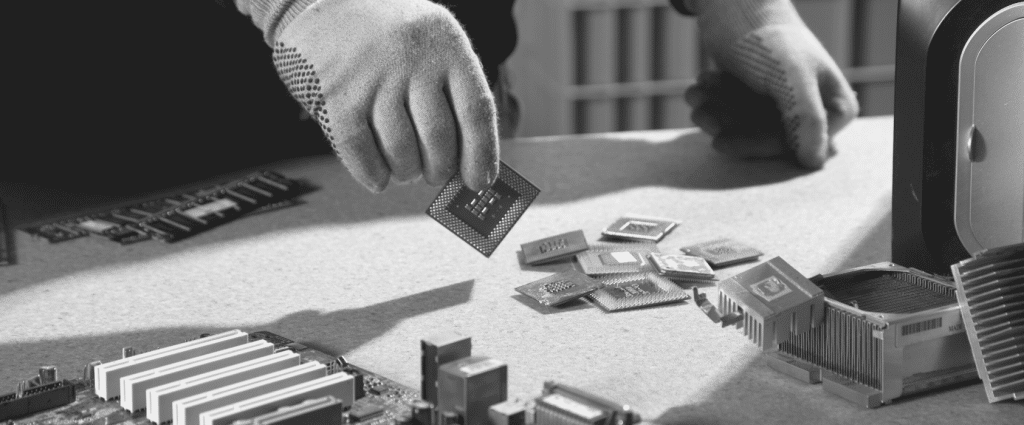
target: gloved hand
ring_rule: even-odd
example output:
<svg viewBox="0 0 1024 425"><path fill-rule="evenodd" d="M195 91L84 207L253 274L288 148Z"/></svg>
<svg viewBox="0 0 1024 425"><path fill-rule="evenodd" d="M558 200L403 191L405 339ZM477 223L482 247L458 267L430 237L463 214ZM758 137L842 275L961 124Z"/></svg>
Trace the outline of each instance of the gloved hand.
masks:
<svg viewBox="0 0 1024 425"><path fill-rule="evenodd" d="M238 9L252 18L274 50L273 59L279 74L293 95L318 122L343 163L361 184L375 193L384 190L390 179L407 182L422 175L429 184L444 184L457 171L461 171L464 182L475 191L488 188L498 173L498 132L494 100L481 64L460 24L448 10L427 0L235 0Z"/></svg>
<svg viewBox="0 0 1024 425"><path fill-rule="evenodd" d="M775 156L792 153L803 167L819 169L835 151L831 137L859 114L859 106L854 92L829 54L802 21L789 0L693 0L685 4L698 18L701 45L718 66L719 72L706 73L685 94L686 101L693 107L692 121L713 136L715 148L724 153L742 158Z"/></svg>

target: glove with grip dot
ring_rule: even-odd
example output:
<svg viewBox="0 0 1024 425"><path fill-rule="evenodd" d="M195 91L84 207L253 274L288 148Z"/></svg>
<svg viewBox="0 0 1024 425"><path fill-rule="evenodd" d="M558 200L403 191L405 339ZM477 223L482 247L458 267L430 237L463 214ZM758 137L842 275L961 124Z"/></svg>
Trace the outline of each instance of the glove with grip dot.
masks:
<svg viewBox="0 0 1024 425"><path fill-rule="evenodd" d="M273 48L273 60L280 76L296 100L316 119L340 159L363 186L376 193L385 189L390 180L409 181L422 176L429 184L443 184L459 170L466 185L479 191L493 184L498 168L498 130L494 99L481 65L462 26L446 8L425 0L234 0L239 11L250 16Z"/></svg>

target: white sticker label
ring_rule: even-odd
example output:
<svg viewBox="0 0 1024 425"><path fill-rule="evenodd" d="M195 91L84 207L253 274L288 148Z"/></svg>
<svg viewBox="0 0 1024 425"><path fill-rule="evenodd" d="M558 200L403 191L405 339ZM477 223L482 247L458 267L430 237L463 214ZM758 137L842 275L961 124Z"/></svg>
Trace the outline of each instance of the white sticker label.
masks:
<svg viewBox="0 0 1024 425"><path fill-rule="evenodd" d="M109 229L117 227L117 225L103 220L90 219L81 222L76 225L83 229L97 233L101 233Z"/></svg>
<svg viewBox="0 0 1024 425"><path fill-rule="evenodd" d="M182 211L182 214L195 218L200 218L213 213L224 211L230 209L237 209L238 205L236 202L230 199L224 198L216 201L201 205Z"/></svg>
<svg viewBox="0 0 1024 425"><path fill-rule="evenodd" d="M482 361L464 366L459 369L465 374L471 375L504 365L502 361L495 359L487 359Z"/></svg>
<svg viewBox="0 0 1024 425"><path fill-rule="evenodd" d="M559 408L591 421L601 416L603 412L601 410L588 406L577 401L556 393L555 394L551 394L543 398L545 402Z"/></svg>
<svg viewBox="0 0 1024 425"><path fill-rule="evenodd" d="M636 257L630 252L612 252L611 255L618 263L633 263L637 262Z"/></svg>

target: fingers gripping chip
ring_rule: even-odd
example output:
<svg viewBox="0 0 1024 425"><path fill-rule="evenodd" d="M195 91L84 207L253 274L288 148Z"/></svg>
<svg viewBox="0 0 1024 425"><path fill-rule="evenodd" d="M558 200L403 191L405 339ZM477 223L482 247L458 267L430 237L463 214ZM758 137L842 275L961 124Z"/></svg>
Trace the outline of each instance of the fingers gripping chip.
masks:
<svg viewBox="0 0 1024 425"><path fill-rule="evenodd" d="M501 163L498 177L493 185L486 190L478 192L473 191L464 186L460 173L453 176L427 210L427 214L484 255L489 257L540 192L538 188L505 164Z"/></svg>

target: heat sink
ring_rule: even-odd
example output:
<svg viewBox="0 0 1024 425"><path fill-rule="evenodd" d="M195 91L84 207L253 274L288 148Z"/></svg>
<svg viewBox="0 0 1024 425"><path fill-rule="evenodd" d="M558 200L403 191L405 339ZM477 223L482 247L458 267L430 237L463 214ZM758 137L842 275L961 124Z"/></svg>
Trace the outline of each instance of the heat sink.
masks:
<svg viewBox="0 0 1024 425"><path fill-rule="evenodd" d="M723 327L734 322L754 344L767 351L775 349L779 344L797 335L805 333L822 321L823 292L811 282L780 257L776 257L719 283L719 309L725 320Z"/></svg>
<svg viewBox="0 0 1024 425"><path fill-rule="evenodd" d="M953 284L937 276L887 263L880 263L810 279L825 293L822 323L806 332L794 335L778 344L777 351L768 353L770 367L809 383L822 383L826 390L861 406L872 408L889 403L897 398L960 382L977 379Z"/></svg>
<svg viewBox="0 0 1024 425"><path fill-rule="evenodd" d="M1011 399L1024 400L1024 243L1005 247L982 251L968 259L951 266L957 290L957 299L962 310L965 326L978 375L982 380L989 403Z"/></svg>

